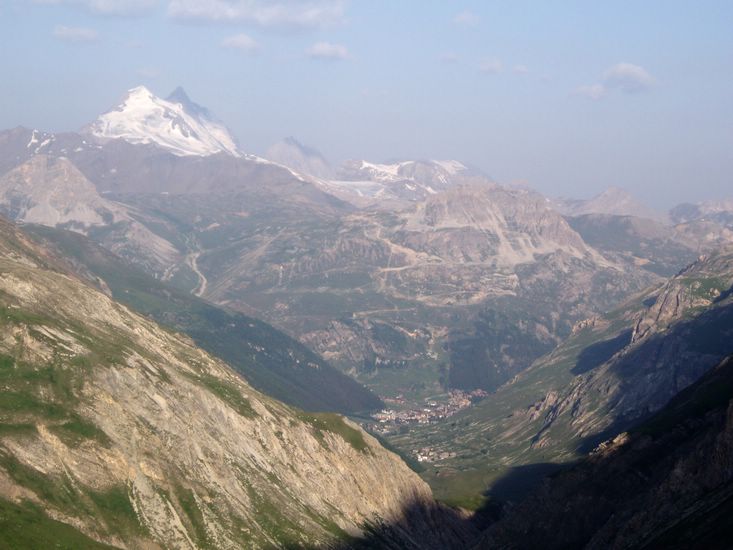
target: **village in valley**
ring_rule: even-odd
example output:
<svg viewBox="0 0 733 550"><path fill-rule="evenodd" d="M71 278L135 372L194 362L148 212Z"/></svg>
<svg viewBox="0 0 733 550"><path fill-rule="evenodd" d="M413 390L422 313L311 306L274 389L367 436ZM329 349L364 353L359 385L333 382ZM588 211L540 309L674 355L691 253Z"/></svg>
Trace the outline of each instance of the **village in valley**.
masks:
<svg viewBox="0 0 733 550"><path fill-rule="evenodd" d="M445 400L437 398L427 399L422 407L416 408L400 408L407 403L402 393L393 398L385 398L384 402L395 407L387 408L371 415L374 422L364 424L365 429L380 434L388 434L397 432L401 426L407 426L417 424L428 424L446 419L486 397L489 393L480 389L469 392L458 390L451 390Z"/></svg>
<svg viewBox="0 0 733 550"><path fill-rule="evenodd" d="M429 424L444 420L465 409L488 396L486 391L479 389L471 391L451 390L448 394L426 398L423 406L415 408L409 408L408 402L402 393L392 398L383 398L385 403L391 406L371 415L372 422L362 422L362 427L370 432L381 435L389 435L403 432L413 425L422 425ZM432 462L454 457L455 453L444 451L440 452L428 447L417 449L413 449L411 453L418 462Z"/></svg>

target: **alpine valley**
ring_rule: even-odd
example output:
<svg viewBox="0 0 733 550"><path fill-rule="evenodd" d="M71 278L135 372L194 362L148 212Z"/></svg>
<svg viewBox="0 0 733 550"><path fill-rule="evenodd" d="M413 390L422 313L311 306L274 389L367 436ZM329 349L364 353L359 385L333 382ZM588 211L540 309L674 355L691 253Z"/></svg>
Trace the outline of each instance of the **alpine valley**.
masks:
<svg viewBox="0 0 733 550"><path fill-rule="evenodd" d="M731 510L731 434L733 327L733 200L680 205L667 212L654 211L617 187L587 201L546 196L525 187L503 185L477 169L452 159L347 160L338 167L291 136L259 155L244 152L224 123L178 88L164 99L139 86L78 132L52 133L20 127L0 132L0 213L9 221L0 221L0 516L0 545L16 548L185 548L492 548L666 547L706 531L706 522ZM639 484L637 499L625 498L622 487ZM586 505L598 494L608 495L595 510ZM716 456L709 473L705 455Z"/></svg>

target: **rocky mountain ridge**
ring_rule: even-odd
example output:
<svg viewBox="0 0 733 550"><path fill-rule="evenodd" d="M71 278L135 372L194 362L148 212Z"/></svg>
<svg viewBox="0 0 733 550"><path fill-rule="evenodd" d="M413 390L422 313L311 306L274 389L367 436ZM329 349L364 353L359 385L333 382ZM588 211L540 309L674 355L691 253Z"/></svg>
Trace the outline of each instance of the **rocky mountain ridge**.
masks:
<svg viewBox="0 0 733 550"><path fill-rule="evenodd" d="M145 216L126 205L107 199L100 195L95 187L67 158L39 154L0 177L0 212L12 219L26 223L36 223L54 227L68 228L84 234L92 234L109 249L154 271L163 271L181 260L181 254L171 242L153 232L141 221Z"/></svg>

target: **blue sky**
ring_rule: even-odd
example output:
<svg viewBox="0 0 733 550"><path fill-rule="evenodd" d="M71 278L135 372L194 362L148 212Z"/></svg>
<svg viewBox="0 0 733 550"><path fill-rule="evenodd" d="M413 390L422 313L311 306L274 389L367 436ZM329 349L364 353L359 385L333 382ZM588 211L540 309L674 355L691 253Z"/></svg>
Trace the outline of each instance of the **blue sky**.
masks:
<svg viewBox="0 0 733 550"><path fill-rule="evenodd" d="M613 184L628 189L647 202L666 207L678 203L733 195L733 1L564 2L392 0L0 0L0 102L0 127L27 126L56 131L77 129L116 103L128 88L143 83L163 97L180 83L194 100L207 106L231 127L245 150L261 154L270 144L290 134L317 148L334 162L349 158L455 158L477 166L502 183L525 183L547 194L588 197Z"/></svg>

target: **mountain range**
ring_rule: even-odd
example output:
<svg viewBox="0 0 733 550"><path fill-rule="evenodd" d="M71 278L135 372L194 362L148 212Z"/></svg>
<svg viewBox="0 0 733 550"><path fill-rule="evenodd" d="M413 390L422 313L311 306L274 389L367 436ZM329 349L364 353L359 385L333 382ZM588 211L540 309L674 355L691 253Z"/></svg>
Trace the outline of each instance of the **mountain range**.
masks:
<svg viewBox="0 0 733 550"><path fill-rule="evenodd" d="M523 513L542 531L542 515L565 498L583 523L582 529L555 510L549 516L565 533L546 538L550 547L669 541L676 529L686 537L705 526L695 502L718 516L727 510L726 461L716 464L714 487L721 499L700 498L700 453L726 446L733 276L733 204L727 201L680 205L664 214L651 209L617 187L589 200L552 199L527 188L505 185L454 159L349 160L336 167L315 149L288 137L261 156L242 151L226 126L179 88L164 100L140 86L80 131L54 134L20 127L0 133L0 213L18 225L0 221L0 292L6 336L1 344L4 391L0 406L0 524L15 533L11 516L43 526L51 538L26 539L25 547L44 546L57 533L69 547L364 547L397 548L532 547L539 540L520 531ZM643 479L644 492L635 503L614 494L594 514L583 510L583 499L605 491L617 469L640 463L659 464L661 474ZM674 506L674 464L693 477ZM421 420L379 425L378 409L386 418L417 410ZM654 515L642 512L655 493L669 504ZM464 405L441 416L431 413L459 400ZM478 510L475 515L437 503L441 501ZM684 511L689 521L676 527L670 518ZM717 383L723 389L713 400L703 399ZM357 425L377 427L378 440ZM537 488L548 472L559 473Z"/></svg>
<svg viewBox="0 0 733 550"><path fill-rule="evenodd" d="M240 151L230 133L208 110L192 102L180 87L164 100L140 86L130 91L120 104L77 133L51 134L17 128L0 134L0 210L13 219L80 231L151 275L211 301L270 322L379 391L403 392L410 384L394 386L395 369L409 372L405 379L419 380L427 393L446 387L495 389L567 336L576 322L606 310L624 297L674 272L699 255L730 241L733 236L724 224L695 215L674 226L638 216L647 213L629 196L616 189L586 203L559 204L532 191L504 186L457 161L348 162L335 169L317 151L291 138L272 148L273 161ZM50 181L55 193L45 196Z"/></svg>

